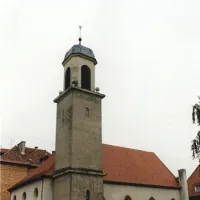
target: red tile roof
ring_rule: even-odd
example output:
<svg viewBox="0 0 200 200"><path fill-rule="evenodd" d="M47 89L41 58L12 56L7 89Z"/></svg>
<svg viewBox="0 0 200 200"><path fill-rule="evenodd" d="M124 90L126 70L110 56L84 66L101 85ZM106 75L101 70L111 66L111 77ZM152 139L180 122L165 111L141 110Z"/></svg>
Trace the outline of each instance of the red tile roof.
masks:
<svg viewBox="0 0 200 200"><path fill-rule="evenodd" d="M160 186L173 187L180 187L175 177L169 170L162 162L153 152L149 152L120 147L108 145L103 145L103 167L104 171L107 175L104 180L120 182L131 183Z"/></svg>
<svg viewBox="0 0 200 200"><path fill-rule="evenodd" d="M156 186L174 188L178 189L181 187L175 177L169 170L155 154L151 152L149 152L121 147L103 144L103 170L107 175L104 177L104 181L135 184ZM54 172L54 166L55 162L52 154L49 159L33 171L32 173L19 183L12 187L11 190L34 179L43 175L52 176Z"/></svg>
<svg viewBox="0 0 200 200"><path fill-rule="evenodd" d="M38 149L34 148L25 148L25 155L21 154L20 150L18 146L14 146L13 148L7 151L0 157L0 161L3 162L10 163L35 165L41 164L41 159L46 158L44 157L50 155L50 153L45 150Z"/></svg>
<svg viewBox="0 0 200 200"><path fill-rule="evenodd" d="M200 196L200 192L195 192L194 187L196 184L200 184L200 166L199 164L192 174L188 179L188 186L189 196Z"/></svg>
<svg viewBox="0 0 200 200"><path fill-rule="evenodd" d="M0 153L5 153L9 151L9 149L4 148L0 148Z"/></svg>

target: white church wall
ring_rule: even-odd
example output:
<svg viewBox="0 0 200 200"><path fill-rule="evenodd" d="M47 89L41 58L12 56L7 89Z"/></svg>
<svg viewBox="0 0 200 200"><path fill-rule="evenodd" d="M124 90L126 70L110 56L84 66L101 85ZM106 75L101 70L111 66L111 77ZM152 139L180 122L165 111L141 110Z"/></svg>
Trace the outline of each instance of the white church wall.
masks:
<svg viewBox="0 0 200 200"><path fill-rule="evenodd" d="M156 200L161 200L159 199L166 200L173 200L171 199L177 200L181 200L180 197L180 191L178 190L168 189L152 188L144 187L140 187L124 185L104 184L104 194L105 200L124 200L126 196L128 196L133 200L137 199L138 200L148 200L152 197Z"/></svg>
<svg viewBox="0 0 200 200"><path fill-rule="evenodd" d="M21 187L12 191L11 194L11 200L14 200L14 196L16 196L16 200L20 200L24 199L22 198L24 191L26 194L26 200L52 200L52 189L53 191L52 184L52 179L46 178L42 179L44 180L40 180L32 182ZM38 192L38 196L36 198L34 195L35 190L37 187Z"/></svg>
<svg viewBox="0 0 200 200"><path fill-rule="evenodd" d="M53 198L53 193L52 195L53 187L53 183L52 179L44 179L43 195L43 199L41 200L52 200Z"/></svg>
<svg viewBox="0 0 200 200"><path fill-rule="evenodd" d="M178 190L170 189L152 188L144 187L140 187L125 185L110 184L104 183L104 194L105 200L124 200L126 196L128 196L133 200L137 199L138 200L148 200L152 197L156 200L173 200L171 199L177 200L181 200L180 197L180 191ZM53 183L52 179L45 178L45 179L37 181L31 183L21 187L11 192L11 200L13 200L15 195L16 195L16 200L23 199L22 196L25 191L26 195L26 200L32 199L35 200L52 200L53 198L53 193L52 195L53 187ZM38 197L34 199L34 191L37 187L38 191Z"/></svg>
<svg viewBox="0 0 200 200"><path fill-rule="evenodd" d="M16 196L16 200L20 200L24 199L22 198L24 191L26 194L26 200L32 199L35 200L41 200L42 184L42 180L37 180L39 181L35 181L29 184L27 184L19 188L12 191L11 194L11 200L14 200L14 196ZM38 191L38 198L34 199L34 192L37 187Z"/></svg>

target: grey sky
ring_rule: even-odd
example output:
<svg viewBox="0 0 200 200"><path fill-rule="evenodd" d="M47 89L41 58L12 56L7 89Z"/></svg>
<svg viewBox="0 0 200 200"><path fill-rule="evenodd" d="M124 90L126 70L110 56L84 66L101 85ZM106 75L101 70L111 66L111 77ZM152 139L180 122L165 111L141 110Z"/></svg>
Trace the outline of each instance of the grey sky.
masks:
<svg viewBox="0 0 200 200"><path fill-rule="evenodd" d="M68 1L64 0L17 0L0 0L0 89L1 93L0 104L0 123L1 143L3 147L10 147L10 139L14 140L12 146L23 140L27 141L28 146L43 148L50 151L54 149L56 113L56 106L53 102L63 84L63 68L61 64L65 53L74 44L78 42L78 24L83 25L83 45L92 48L99 63L96 68L96 84L106 96L103 102L103 143L112 144L150 151L154 151L175 175L180 168L186 168L189 176L196 166L197 162L192 160L190 149L191 140L196 136L197 127L191 122L191 109L193 104L197 102L197 97L200 93L199 87L200 83L199 75L200 71L200 0L169 0L165 1L157 0L103 0L99 1L89 0Z"/></svg>

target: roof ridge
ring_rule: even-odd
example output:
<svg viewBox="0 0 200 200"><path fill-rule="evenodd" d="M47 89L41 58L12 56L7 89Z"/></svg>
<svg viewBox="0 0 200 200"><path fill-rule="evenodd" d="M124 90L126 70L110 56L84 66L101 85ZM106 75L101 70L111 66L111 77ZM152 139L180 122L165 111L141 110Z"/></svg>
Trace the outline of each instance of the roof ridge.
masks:
<svg viewBox="0 0 200 200"><path fill-rule="evenodd" d="M25 147L25 149L30 149L35 150L33 149L42 151L46 151L48 150L37 148Z"/></svg>
<svg viewBox="0 0 200 200"><path fill-rule="evenodd" d="M137 151L148 153L154 153L151 151L147 151L138 149L134 149L130 147L127 147L115 145L106 144L104 143L103 145L115 147L119 147L120 148L132 150Z"/></svg>

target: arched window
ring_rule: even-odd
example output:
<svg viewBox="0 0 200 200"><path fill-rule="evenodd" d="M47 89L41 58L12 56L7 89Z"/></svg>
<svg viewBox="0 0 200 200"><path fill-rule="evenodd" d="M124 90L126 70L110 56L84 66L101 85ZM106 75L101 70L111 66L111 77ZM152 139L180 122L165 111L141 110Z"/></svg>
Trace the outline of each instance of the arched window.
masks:
<svg viewBox="0 0 200 200"><path fill-rule="evenodd" d="M70 83L71 73L71 69L72 68L68 67L65 74L65 91L68 87L69 89Z"/></svg>
<svg viewBox="0 0 200 200"><path fill-rule="evenodd" d="M81 85L83 89L91 90L91 75L90 68L88 66L84 65L81 67Z"/></svg>
<svg viewBox="0 0 200 200"><path fill-rule="evenodd" d="M39 189L35 188L34 193L34 200L37 200L38 198L38 190Z"/></svg>
<svg viewBox="0 0 200 200"><path fill-rule="evenodd" d="M130 196L126 196L124 200L131 200Z"/></svg>
<svg viewBox="0 0 200 200"><path fill-rule="evenodd" d="M149 200L156 200L152 197L150 197Z"/></svg>
<svg viewBox="0 0 200 200"><path fill-rule="evenodd" d="M17 200L16 195L14 195L13 200L16 200L16 198Z"/></svg>
<svg viewBox="0 0 200 200"><path fill-rule="evenodd" d="M22 196L22 200L26 200L26 193L24 192Z"/></svg>
<svg viewBox="0 0 200 200"><path fill-rule="evenodd" d="M86 190L86 200L90 200L90 191L88 190Z"/></svg>

